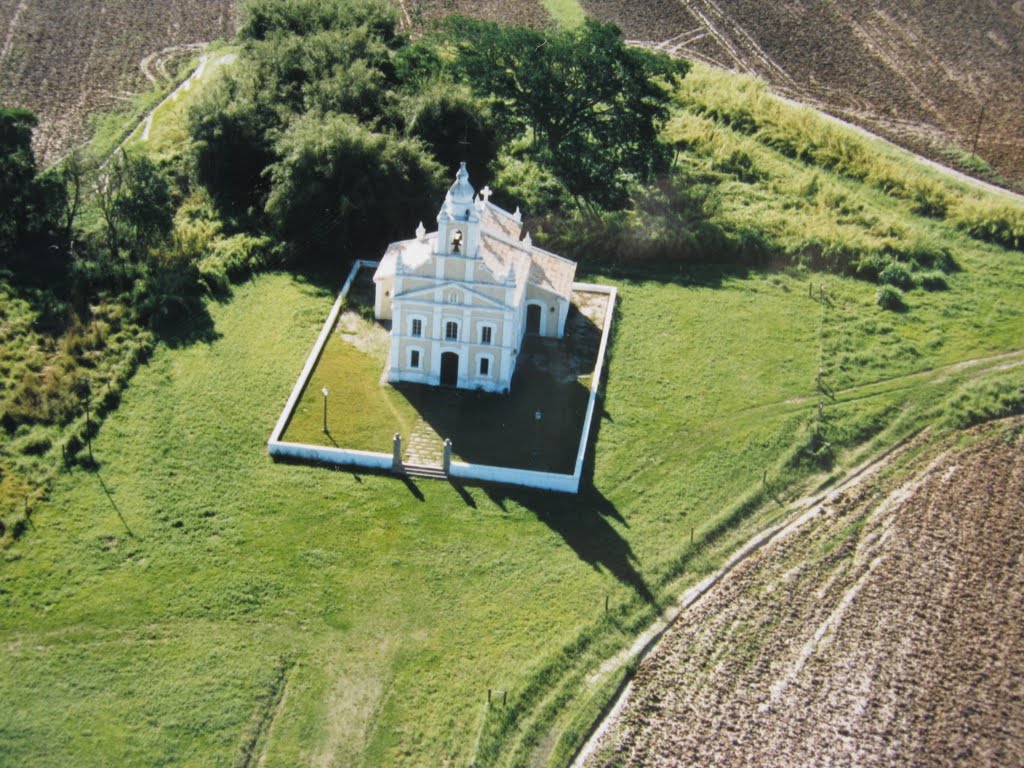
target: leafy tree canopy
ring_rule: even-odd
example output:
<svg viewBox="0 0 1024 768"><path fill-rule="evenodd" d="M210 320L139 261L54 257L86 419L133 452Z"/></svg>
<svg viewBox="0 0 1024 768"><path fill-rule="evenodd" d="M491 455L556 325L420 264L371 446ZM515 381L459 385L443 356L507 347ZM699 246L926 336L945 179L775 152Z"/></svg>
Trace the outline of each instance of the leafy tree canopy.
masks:
<svg viewBox="0 0 1024 768"><path fill-rule="evenodd" d="M296 120L279 139L276 149L280 159L268 169L272 187L265 209L278 232L297 247L299 257L308 258L325 250L336 255L362 243L381 248L394 233L410 227L410 218L432 214L443 185L443 171L419 141L370 131L350 115L320 115L310 113Z"/></svg>
<svg viewBox="0 0 1024 768"><path fill-rule="evenodd" d="M31 144L32 132L38 121L28 110L0 108L0 266L6 266L13 270L23 282L42 284L59 278L67 258L67 244L62 242L60 220L67 200L62 180L57 173L38 174Z"/></svg>
<svg viewBox="0 0 1024 768"><path fill-rule="evenodd" d="M688 66L665 55L627 46L617 26L589 20L575 29L533 30L455 17L446 27L456 40L455 70L482 96L491 99L495 113L503 120L507 138L528 129L533 141L532 148L575 198L604 207L625 206L633 181L645 181L667 169L672 152L658 137L668 117L671 89L677 79L685 75Z"/></svg>

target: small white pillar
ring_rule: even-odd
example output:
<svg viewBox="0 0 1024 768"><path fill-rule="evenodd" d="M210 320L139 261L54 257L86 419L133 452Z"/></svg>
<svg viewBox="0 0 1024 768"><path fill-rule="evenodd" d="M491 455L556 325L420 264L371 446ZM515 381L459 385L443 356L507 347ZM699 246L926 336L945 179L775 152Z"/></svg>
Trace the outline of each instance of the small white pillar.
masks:
<svg viewBox="0 0 1024 768"><path fill-rule="evenodd" d="M402 460L401 456L402 452L402 440L400 434L396 432L393 437L392 467L394 471L399 471L402 466Z"/></svg>

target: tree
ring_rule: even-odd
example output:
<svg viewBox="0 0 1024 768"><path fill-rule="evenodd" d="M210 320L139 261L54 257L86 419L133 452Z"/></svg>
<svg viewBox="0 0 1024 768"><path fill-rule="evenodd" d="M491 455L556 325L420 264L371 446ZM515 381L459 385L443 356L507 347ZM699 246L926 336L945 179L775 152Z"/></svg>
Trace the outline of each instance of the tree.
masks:
<svg viewBox="0 0 1024 768"><path fill-rule="evenodd" d="M153 162L143 154L135 155L122 151L115 155L100 173L97 181L95 200L103 222L106 245L110 257L116 262L126 251L129 261L136 263L143 261L151 249L165 240L170 233L173 223L174 206L168 181Z"/></svg>
<svg viewBox="0 0 1024 768"><path fill-rule="evenodd" d="M36 164L31 145L32 131L37 123L35 116L26 109L0 109L0 213L0 247L7 254L25 237L25 214L35 179Z"/></svg>
<svg viewBox="0 0 1024 768"><path fill-rule="evenodd" d="M498 146L495 126L485 103L474 95L468 88L439 80L434 82L418 95L411 99L412 111L408 126L409 134L420 139L433 150L434 156L445 170L453 170L464 160L476 172L477 180L482 180L486 172L493 172L492 165L496 157Z"/></svg>
<svg viewBox="0 0 1024 768"><path fill-rule="evenodd" d="M457 18L449 24L456 37L456 68L481 97L491 95L495 114L506 123L506 140L528 129L535 153L552 169L572 195L588 203L608 207L625 206L633 181L646 181L668 168L672 150L658 136L668 117L671 88L687 71L687 65L663 55L627 46L618 27L591 20L576 28L541 31Z"/></svg>
<svg viewBox="0 0 1024 768"><path fill-rule="evenodd" d="M69 253L61 239L61 213L67 206L66 189L60 174L52 172L37 175L35 160L31 145L32 131L38 121L28 110L0 108L0 264L8 266L22 282L43 285L62 280Z"/></svg>
<svg viewBox="0 0 1024 768"><path fill-rule="evenodd" d="M306 260L326 254L335 257L357 247L371 252L383 246L397 232L409 227L410 220L430 215L443 186L442 170L419 141L369 131L350 115L319 115L312 113L297 119L279 139L276 150L280 159L269 168L272 188L265 209L280 236L291 243L295 257Z"/></svg>

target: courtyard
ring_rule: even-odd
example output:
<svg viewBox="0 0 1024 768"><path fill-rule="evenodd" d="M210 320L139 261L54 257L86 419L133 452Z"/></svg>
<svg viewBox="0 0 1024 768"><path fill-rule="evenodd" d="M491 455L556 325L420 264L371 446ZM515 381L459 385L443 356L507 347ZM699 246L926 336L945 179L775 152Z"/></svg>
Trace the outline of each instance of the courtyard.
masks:
<svg viewBox="0 0 1024 768"><path fill-rule="evenodd" d="M389 327L372 319L372 273L365 268L358 273L339 316L281 438L287 442L390 454L395 432L402 437L402 462L413 465L441 466L444 440L451 439L453 458L468 463L567 474L572 474L583 427L609 299L607 294L581 290L574 291L564 340L525 337L510 391L507 395L412 384L389 385L382 378L389 347Z"/></svg>

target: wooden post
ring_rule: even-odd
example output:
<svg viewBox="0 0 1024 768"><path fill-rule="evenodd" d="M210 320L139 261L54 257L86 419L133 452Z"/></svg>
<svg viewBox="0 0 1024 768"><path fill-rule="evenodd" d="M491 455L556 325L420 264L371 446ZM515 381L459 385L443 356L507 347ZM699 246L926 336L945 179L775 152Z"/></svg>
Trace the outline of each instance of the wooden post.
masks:
<svg viewBox="0 0 1024 768"><path fill-rule="evenodd" d="M979 140L986 108L987 107L988 99L983 103L980 111L971 150L972 155L976 155Z"/></svg>
<svg viewBox="0 0 1024 768"><path fill-rule="evenodd" d="M762 486L766 485L767 471L768 470L764 470L762 480Z"/></svg>
<svg viewBox="0 0 1024 768"><path fill-rule="evenodd" d="M86 394L85 402L86 414L86 427L85 429L89 454L90 464L95 464L93 454L91 443L91 418L89 404L90 406L90 395Z"/></svg>
<svg viewBox="0 0 1024 768"><path fill-rule="evenodd" d="M694 529L695 528L691 527L690 538L690 543L692 544L694 540Z"/></svg>
<svg viewBox="0 0 1024 768"><path fill-rule="evenodd" d="M607 595L606 594L604 604L604 608L605 614L607 614L609 609L609 596Z"/></svg>
<svg viewBox="0 0 1024 768"><path fill-rule="evenodd" d="M491 702L492 694L492 689L489 688L487 691L487 700L489 704Z"/></svg>

